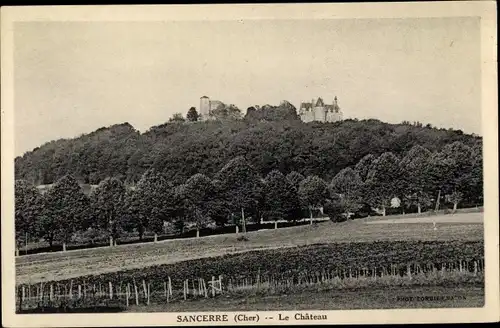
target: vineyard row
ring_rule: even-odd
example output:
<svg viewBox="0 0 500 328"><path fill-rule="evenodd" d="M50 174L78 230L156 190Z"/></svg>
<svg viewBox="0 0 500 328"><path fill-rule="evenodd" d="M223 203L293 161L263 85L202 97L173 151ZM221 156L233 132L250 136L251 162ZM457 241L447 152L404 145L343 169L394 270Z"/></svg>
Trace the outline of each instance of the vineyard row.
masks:
<svg viewBox="0 0 500 328"><path fill-rule="evenodd" d="M408 265L405 270L398 270L396 266L358 269L350 268L342 270L327 270L304 272L296 275L278 277L271 275L263 275L249 276L242 278L224 278L222 274L207 281L202 278L184 279L173 285L171 277L160 280L147 280L127 282L121 281L117 283L109 282L76 284L71 281L67 283L51 283L32 285L21 285L17 287L17 303L18 309L53 307L80 307L102 305L112 305L127 306L144 304L148 305L152 302L171 302L191 299L216 297L221 294L257 293L268 294L291 292L306 288L335 289L372 287L381 286L426 285L461 284L482 284L484 280L484 261L461 261L455 262L443 263L439 265L419 264ZM181 285L183 288L174 288Z"/></svg>

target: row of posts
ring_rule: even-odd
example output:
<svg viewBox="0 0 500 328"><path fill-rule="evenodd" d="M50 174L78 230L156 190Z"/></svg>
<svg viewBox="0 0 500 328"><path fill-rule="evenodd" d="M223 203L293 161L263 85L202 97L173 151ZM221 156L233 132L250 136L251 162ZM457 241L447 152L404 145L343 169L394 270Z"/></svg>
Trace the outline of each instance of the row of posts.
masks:
<svg viewBox="0 0 500 328"><path fill-rule="evenodd" d="M60 285L50 284L48 295L45 292L46 288L43 282L38 285L23 285L18 288L18 293L19 307L21 310L23 305L30 301L39 304L44 302L48 296L48 302L64 299L74 300L87 299L89 291L88 287L85 283L74 286L72 280L68 290L66 285L62 289ZM113 286L113 282L108 282L108 288L103 291L103 285L99 285L93 284L91 288L90 293L94 299L120 299L125 295L126 305L129 306L130 299L135 299L135 305L139 305L139 299L140 289L142 289L142 294L147 305L149 305L152 293L150 283L142 279L142 284L137 284L134 278L133 283L126 283L124 293L122 290L122 284ZM189 295L195 296L214 297L218 294L222 294L223 290L222 283L222 275L216 279L213 275L211 280L207 281L201 278L191 279L187 279L183 281L182 299L187 300ZM173 295L172 282L169 276L166 281L163 281L163 289L162 294L165 298L167 303L173 300Z"/></svg>

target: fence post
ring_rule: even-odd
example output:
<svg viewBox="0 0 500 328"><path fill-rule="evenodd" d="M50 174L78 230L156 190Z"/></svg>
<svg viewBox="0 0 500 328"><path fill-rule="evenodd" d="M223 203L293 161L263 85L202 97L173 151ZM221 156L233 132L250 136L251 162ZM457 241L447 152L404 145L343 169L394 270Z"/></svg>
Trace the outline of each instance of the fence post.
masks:
<svg viewBox="0 0 500 328"><path fill-rule="evenodd" d="M134 280L135 297L136 303L136 305L139 305L139 300L138 289L136 284Z"/></svg>
<svg viewBox="0 0 500 328"><path fill-rule="evenodd" d="M143 279L142 281L144 293L144 297L146 300L147 296L147 292L145 280Z"/></svg>
<svg viewBox="0 0 500 328"><path fill-rule="evenodd" d="M126 292L126 305L128 308L129 304L130 290L130 285L131 284L127 283Z"/></svg>
<svg viewBox="0 0 500 328"><path fill-rule="evenodd" d="M16 285L16 291L17 297L19 300L19 310L17 311L21 312L22 308L22 297L21 290L18 285L17 287Z"/></svg>
<svg viewBox="0 0 500 328"><path fill-rule="evenodd" d="M211 284L212 290L212 297L215 297L215 278L216 277L212 276Z"/></svg>
<svg viewBox="0 0 500 328"><path fill-rule="evenodd" d="M150 303L150 284L148 281L147 288L147 305L151 304Z"/></svg>
<svg viewBox="0 0 500 328"><path fill-rule="evenodd" d="M69 295L70 301L73 297L72 289L73 287L73 280L70 281Z"/></svg>
<svg viewBox="0 0 500 328"><path fill-rule="evenodd" d="M113 288L111 280L109 283L109 293L110 299L113 299Z"/></svg>
<svg viewBox="0 0 500 328"><path fill-rule="evenodd" d="M208 294L206 286L205 281L206 280L202 279L203 290L205 298L208 298Z"/></svg>

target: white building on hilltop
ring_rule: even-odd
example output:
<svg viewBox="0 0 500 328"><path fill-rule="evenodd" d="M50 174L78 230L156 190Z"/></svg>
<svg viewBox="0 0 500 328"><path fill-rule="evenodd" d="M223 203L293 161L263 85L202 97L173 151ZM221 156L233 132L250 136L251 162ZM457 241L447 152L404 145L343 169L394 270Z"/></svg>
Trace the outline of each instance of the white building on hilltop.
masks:
<svg viewBox="0 0 500 328"><path fill-rule="evenodd" d="M306 102L302 102L299 109L299 115L302 121L305 122L319 121L320 122L334 122L339 121L343 119L343 115L341 111L337 101L336 95L332 104L325 104L322 98L318 98L315 102L314 97L310 103Z"/></svg>
<svg viewBox="0 0 500 328"><path fill-rule="evenodd" d="M210 100L210 98L206 96L202 96L200 99L200 112L199 110L200 120L205 121L211 119L210 113L221 106L224 106L224 103L218 100Z"/></svg>

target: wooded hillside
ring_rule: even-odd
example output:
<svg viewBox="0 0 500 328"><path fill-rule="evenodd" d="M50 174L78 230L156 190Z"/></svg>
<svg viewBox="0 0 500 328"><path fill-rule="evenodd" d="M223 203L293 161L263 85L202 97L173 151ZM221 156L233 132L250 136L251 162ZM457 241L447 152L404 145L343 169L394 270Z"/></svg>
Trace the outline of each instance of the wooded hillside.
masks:
<svg viewBox="0 0 500 328"><path fill-rule="evenodd" d="M233 158L243 155L262 177L276 169L286 174L295 171L305 176L316 175L328 181L344 168L355 165L368 153L377 157L384 152L390 152L402 158L414 145L419 145L431 151L441 151L445 145L458 141L470 147L481 145L482 138L466 134L459 130L439 129L417 123L388 124L377 120L346 120L334 123L303 123L298 119L278 120L268 120L261 115L256 119L249 119L247 114L247 119L204 122L168 123L153 127L142 134L127 123L105 127L73 139L63 139L47 143L15 159L15 169L16 179L23 179L35 184L46 184L53 183L63 176L70 174L82 183L96 184L108 177L116 177L127 183L136 183L148 168L154 168L164 174L174 184L181 184L197 172L211 177Z"/></svg>

